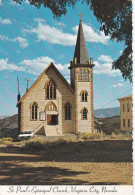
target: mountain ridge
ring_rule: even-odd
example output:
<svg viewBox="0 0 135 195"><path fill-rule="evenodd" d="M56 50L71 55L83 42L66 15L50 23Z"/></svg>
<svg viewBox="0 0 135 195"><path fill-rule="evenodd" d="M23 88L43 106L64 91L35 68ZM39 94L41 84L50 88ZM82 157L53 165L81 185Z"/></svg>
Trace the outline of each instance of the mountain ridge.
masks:
<svg viewBox="0 0 135 195"><path fill-rule="evenodd" d="M119 116L120 114L120 107L112 107L114 108L109 108L95 109L94 112L94 116L98 118L106 118L115 116Z"/></svg>

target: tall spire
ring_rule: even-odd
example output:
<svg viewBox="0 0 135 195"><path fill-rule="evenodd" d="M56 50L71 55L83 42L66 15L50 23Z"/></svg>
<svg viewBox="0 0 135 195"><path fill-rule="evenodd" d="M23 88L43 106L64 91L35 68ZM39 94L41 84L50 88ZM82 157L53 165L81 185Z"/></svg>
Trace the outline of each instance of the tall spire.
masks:
<svg viewBox="0 0 135 195"><path fill-rule="evenodd" d="M88 64L89 62L88 52L87 51L86 44L83 31L81 19L80 19L78 32L76 44L74 56L74 57L73 61L76 57L77 61L77 63L80 64Z"/></svg>

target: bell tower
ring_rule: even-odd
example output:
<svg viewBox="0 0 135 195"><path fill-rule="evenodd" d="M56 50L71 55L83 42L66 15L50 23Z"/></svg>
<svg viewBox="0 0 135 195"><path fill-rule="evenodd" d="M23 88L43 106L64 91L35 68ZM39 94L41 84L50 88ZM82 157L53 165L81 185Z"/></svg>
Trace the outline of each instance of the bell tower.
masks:
<svg viewBox="0 0 135 195"><path fill-rule="evenodd" d="M70 62L70 68L69 66L70 72L71 86L74 88L75 92L74 100L75 102L75 131L83 133L88 132L93 132L94 130L94 115L93 96L93 66L94 68L93 60L91 57L89 61L89 59L84 35L83 31L82 22L80 18L78 33L75 50L74 54L73 61Z"/></svg>

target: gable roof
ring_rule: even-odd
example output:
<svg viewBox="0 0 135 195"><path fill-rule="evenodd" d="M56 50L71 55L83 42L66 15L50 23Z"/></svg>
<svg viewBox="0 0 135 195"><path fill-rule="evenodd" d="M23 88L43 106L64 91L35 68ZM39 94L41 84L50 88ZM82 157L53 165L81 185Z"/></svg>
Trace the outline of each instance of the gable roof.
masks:
<svg viewBox="0 0 135 195"><path fill-rule="evenodd" d="M83 31L82 23L81 20L80 20L78 32L76 44L74 55L74 58L77 58L77 63L80 64L88 64L89 62L88 52L87 51L85 39Z"/></svg>
<svg viewBox="0 0 135 195"><path fill-rule="evenodd" d="M74 90L73 89L62 75L55 66L52 62L45 68L45 69L37 79L28 90L18 102L17 105L27 97L27 96L30 92L37 84L42 78L45 74L50 68L54 68L53 69L63 82L68 88L71 92L72 93L74 93Z"/></svg>

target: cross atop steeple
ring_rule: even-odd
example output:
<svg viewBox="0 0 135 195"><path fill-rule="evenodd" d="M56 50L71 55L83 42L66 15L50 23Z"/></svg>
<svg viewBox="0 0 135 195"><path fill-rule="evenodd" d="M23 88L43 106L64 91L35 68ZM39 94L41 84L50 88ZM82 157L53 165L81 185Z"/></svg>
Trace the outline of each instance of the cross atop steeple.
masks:
<svg viewBox="0 0 135 195"><path fill-rule="evenodd" d="M80 15L80 21L82 16L83 16L80 12L79 17Z"/></svg>

